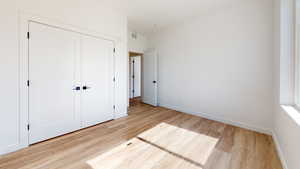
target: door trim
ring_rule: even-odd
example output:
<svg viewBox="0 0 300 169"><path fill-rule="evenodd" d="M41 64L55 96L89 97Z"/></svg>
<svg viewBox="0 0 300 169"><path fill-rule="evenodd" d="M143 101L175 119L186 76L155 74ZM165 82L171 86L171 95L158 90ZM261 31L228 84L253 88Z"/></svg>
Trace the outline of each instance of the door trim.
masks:
<svg viewBox="0 0 300 169"><path fill-rule="evenodd" d="M29 42L27 38L27 32L29 32L29 22L35 22L62 29L74 32L85 35L107 40L112 42L116 49L116 43L120 41L120 37L107 36L101 33L92 30L84 29L55 20L29 13L29 12L20 11L19 14L19 74L19 132L19 140L18 144L7 147L4 152L0 152L0 154L3 154L15 151L29 146L29 131L27 130L27 126L29 123L29 95L27 83L29 70L28 62L29 52ZM114 74L116 77L116 69L115 65L116 59L116 53L113 53L114 61ZM115 83L114 88L114 93L113 97L115 102L115 94L116 92ZM114 112L114 116L116 117L116 112Z"/></svg>

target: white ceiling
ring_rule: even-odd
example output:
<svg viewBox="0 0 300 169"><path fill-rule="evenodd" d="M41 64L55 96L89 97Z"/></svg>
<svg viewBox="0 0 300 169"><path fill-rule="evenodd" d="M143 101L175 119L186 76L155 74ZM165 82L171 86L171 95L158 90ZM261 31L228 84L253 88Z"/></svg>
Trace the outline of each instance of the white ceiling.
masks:
<svg viewBox="0 0 300 169"><path fill-rule="evenodd" d="M234 0L113 0L118 1L118 5L124 9L125 9L128 15L129 27L130 30L146 34L154 32L160 29L171 25L180 23L187 19L206 11L207 11L223 4Z"/></svg>

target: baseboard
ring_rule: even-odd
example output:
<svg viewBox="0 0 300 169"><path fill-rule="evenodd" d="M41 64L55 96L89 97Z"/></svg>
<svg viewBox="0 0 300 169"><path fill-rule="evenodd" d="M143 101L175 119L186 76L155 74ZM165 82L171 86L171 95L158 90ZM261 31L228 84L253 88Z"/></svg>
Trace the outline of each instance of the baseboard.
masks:
<svg viewBox="0 0 300 169"><path fill-rule="evenodd" d="M231 120L225 119L224 119L210 115L206 113L198 112L188 112L176 106L169 105L165 104L160 104L161 107L163 107L171 109L185 113L190 114L201 117L216 121L231 125L236 126L242 128L243 128L265 134L272 135L272 133L270 129L261 128L252 126L241 122L236 122Z"/></svg>
<svg viewBox="0 0 300 169"><path fill-rule="evenodd" d="M4 155L17 151L22 149L28 147L28 145L18 144L14 144L16 145L11 145L5 148L1 149L0 150L0 155Z"/></svg>
<svg viewBox="0 0 300 169"><path fill-rule="evenodd" d="M273 130L272 133L272 137L274 141L277 151L277 153L280 159L282 165L284 169L288 169L288 166L283 154L283 152L279 143L278 137L277 136L275 132Z"/></svg>
<svg viewBox="0 0 300 169"><path fill-rule="evenodd" d="M128 114L126 113L116 113L115 116L114 120L115 119L117 119L122 118L128 116Z"/></svg>

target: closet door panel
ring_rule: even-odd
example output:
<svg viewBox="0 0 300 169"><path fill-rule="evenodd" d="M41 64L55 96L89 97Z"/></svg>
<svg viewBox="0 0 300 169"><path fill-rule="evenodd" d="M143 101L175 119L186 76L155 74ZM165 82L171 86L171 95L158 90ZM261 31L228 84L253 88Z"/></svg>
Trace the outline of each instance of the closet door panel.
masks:
<svg viewBox="0 0 300 169"><path fill-rule="evenodd" d="M30 81L29 94L29 121L30 125L29 140L31 144L74 131L80 128L80 119L79 112L75 103L77 101L76 98L80 91L74 90L77 79L76 70L78 66L80 43L80 37L74 33L60 29L36 23L30 22L29 27L31 36L29 43L29 77Z"/></svg>
<svg viewBox="0 0 300 169"><path fill-rule="evenodd" d="M87 127L106 121L113 119L114 115L113 103L114 101L113 95L114 89L114 84L113 80L114 74L114 59L113 50L114 46L112 42L105 40L87 36L82 36L81 41L81 77L83 89L81 99L81 113L82 117L83 127Z"/></svg>

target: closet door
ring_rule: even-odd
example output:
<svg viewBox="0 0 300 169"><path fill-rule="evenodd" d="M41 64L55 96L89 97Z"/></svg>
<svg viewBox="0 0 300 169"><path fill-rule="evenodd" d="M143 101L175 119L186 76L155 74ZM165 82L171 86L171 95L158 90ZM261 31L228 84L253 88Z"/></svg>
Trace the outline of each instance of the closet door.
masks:
<svg viewBox="0 0 300 169"><path fill-rule="evenodd" d="M81 80L83 88L81 99L81 113L82 117L83 127L87 127L106 121L113 119L114 115L114 110L113 106L114 98L113 99L114 93L114 84L113 80L114 76L114 57L113 52L114 46L112 42L105 40L87 36L82 36L81 41Z"/></svg>
<svg viewBox="0 0 300 169"><path fill-rule="evenodd" d="M80 118L78 109L75 102L78 102L77 98L80 91L75 90L78 72L76 74L77 65L80 58L79 54L80 44L80 37L74 33L60 29L36 23L30 21L29 26L30 33L29 48L29 78L30 82L29 93L29 122L30 124L29 139L30 144L38 142L64 134L71 132L80 128Z"/></svg>

